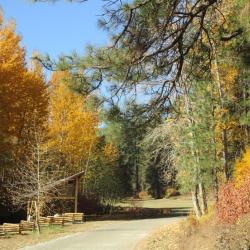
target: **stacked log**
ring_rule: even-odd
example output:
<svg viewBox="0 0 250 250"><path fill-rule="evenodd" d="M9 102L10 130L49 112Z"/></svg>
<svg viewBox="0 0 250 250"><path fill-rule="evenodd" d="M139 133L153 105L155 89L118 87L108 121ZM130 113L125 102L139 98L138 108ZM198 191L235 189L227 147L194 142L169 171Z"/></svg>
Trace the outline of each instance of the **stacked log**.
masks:
<svg viewBox="0 0 250 250"><path fill-rule="evenodd" d="M20 225L20 233L21 233L25 231L33 231L34 229L34 222L32 222L21 220Z"/></svg>
<svg viewBox="0 0 250 250"><path fill-rule="evenodd" d="M66 213L61 216L54 216L40 217L38 222L41 227L52 225L57 225L64 226L64 224L71 223L69 224L83 222L84 214L82 213ZM21 220L19 224L11 223L5 223L2 225L0 225L0 236L7 234L21 234L22 232L29 231L33 231L35 228L35 224L36 223L23 220Z"/></svg>
<svg viewBox="0 0 250 250"><path fill-rule="evenodd" d="M4 223L3 226L3 230L4 234L19 234L20 232L20 226L19 224L9 223Z"/></svg>

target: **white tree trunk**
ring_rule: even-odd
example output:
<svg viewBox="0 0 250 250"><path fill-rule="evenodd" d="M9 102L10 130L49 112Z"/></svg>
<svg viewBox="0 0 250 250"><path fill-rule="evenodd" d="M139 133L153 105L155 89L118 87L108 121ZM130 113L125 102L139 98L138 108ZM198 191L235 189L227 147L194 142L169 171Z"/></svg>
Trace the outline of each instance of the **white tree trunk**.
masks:
<svg viewBox="0 0 250 250"><path fill-rule="evenodd" d="M194 189L193 189L191 193L192 195L192 200L193 204L194 212L197 218L200 218L202 214L201 213L200 204L199 206L198 191L198 186L196 185Z"/></svg>

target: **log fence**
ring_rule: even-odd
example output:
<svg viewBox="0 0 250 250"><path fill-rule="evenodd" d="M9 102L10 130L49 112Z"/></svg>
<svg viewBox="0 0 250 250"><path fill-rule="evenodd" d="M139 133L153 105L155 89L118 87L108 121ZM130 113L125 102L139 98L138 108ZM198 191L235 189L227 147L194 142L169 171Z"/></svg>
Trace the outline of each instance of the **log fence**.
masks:
<svg viewBox="0 0 250 250"><path fill-rule="evenodd" d="M39 225L40 227L44 227L52 225L63 226L67 224L83 223L84 215L83 213L64 213L66 214L62 214L62 216L54 216L40 217L39 220ZM2 236L10 234L21 234L24 232L30 231L34 231L35 229L35 224L36 223L22 220L21 219L20 223L5 223L2 225L0 225L0 236Z"/></svg>

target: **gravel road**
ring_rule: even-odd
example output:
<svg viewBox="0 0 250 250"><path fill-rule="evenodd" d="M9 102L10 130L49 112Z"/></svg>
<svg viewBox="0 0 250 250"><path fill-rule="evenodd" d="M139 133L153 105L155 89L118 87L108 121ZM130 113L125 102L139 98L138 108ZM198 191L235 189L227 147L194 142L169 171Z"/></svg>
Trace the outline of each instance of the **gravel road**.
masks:
<svg viewBox="0 0 250 250"><path fill-rule="evenodd" d="M177 217L175 218L170 218L148 219L126 221L119 223L96 229L86 232L78 233L59 238L43 243L37 245L29 246L22 248L22 250L133 250L140 241L156 228L161 226L165 224L169 224L177 221L181 219L181 217Z"/></svg>

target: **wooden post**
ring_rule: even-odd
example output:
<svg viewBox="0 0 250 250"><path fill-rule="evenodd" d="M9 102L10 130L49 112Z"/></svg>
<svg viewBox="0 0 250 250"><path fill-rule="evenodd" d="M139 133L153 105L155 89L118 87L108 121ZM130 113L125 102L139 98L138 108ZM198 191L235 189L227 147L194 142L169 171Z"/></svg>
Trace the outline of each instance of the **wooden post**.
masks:
<svg viewBox="0 0 250 250"><path fill-rule="evenodd" d="M78 199L78 191L79 181L79 177L76 177L75 186L75 213L77 213Z"/></svg>
<svg viewBox="0 0 250 250"><path fill-rule="evenodd" d="M30 212L31 208L30 210L31 204L30 203L32 202L28 201L27 206L27 221L30 221Z"/></svg>

